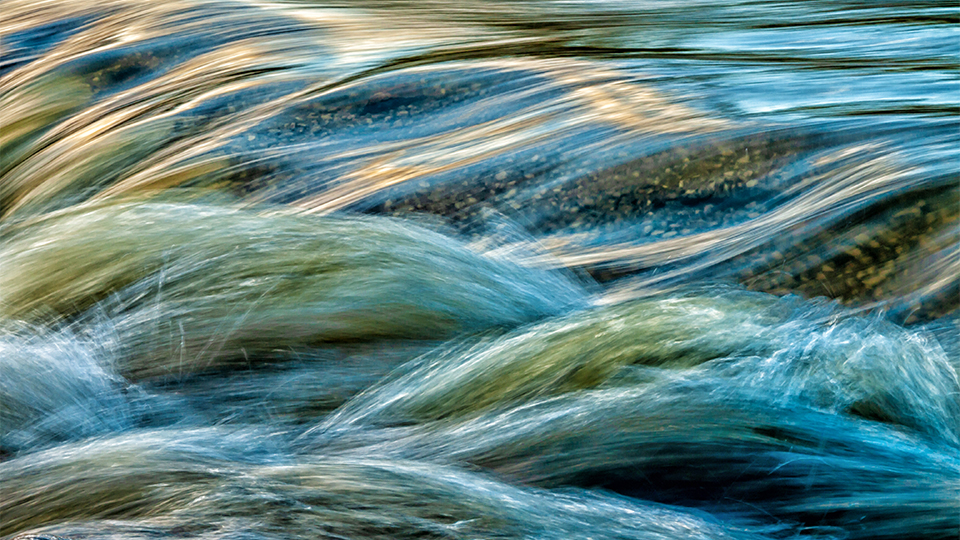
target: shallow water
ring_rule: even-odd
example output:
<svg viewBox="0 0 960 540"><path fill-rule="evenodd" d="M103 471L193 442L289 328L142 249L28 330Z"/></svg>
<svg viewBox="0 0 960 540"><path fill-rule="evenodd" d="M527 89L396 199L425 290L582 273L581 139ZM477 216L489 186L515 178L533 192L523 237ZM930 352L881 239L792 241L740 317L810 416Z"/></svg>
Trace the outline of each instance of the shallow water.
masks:
<svg viewBox="0 0 960 540"><path fill-rule="evenodd" d="M31 538L953 538L960 534L960 231L960 8L935 2L430 2L70 1L1 0L0 11L0 536Z"/></svg>

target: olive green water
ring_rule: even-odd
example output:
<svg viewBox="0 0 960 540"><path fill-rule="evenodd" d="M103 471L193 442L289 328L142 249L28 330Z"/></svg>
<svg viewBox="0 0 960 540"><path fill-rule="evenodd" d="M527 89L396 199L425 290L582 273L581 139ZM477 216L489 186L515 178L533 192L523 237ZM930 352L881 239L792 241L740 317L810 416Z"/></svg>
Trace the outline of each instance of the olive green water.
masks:
<svg viewBox="0 0 960 540"><path fill-rule="evenodd" d="M0 536L25 539L308 538L956 538L960 531L960 122L960 7L936 2L438 2L0 1Z"/></svg>

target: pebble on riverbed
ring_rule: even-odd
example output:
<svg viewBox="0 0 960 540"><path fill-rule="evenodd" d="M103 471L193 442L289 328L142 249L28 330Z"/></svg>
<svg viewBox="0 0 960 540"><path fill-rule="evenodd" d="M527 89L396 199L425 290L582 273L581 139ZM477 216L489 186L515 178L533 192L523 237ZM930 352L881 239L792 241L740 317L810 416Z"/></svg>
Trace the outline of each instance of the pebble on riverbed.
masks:
<svg viewBox="0 0 960 540"><path fill-rule="evenodd" d="M957 225L960 191L953 187L943 192L931 193L907 205L895 204L885 208L868 209L849 221L841 223L798 242L794 236L786 235L775 242L778 246L761 257L755 266L740 273L738 279L750 289L780 294L793 292L808 296L827 296L854 305L883 302L916 293L917 274L932 271L932 263L950 249L956 237L950 233ZM909 324L935 319L956 310L960 299L955 278L952 283L916 298L903 308L902 322ZM936 281L936 275L922 282Z"/></svg>

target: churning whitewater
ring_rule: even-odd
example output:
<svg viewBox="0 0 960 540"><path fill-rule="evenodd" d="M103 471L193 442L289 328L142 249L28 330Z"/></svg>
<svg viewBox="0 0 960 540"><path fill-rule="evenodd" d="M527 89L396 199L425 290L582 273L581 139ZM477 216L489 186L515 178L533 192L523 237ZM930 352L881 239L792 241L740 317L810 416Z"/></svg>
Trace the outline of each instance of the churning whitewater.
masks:
<svg viewBox="0 0 960 540"><path fill-rule="evenodd" d="M728 540L955 539L960 535L960 124L960 7L926 2L562 1L174 0L0 0L0 536L13 540L547 539Z"/></svg>

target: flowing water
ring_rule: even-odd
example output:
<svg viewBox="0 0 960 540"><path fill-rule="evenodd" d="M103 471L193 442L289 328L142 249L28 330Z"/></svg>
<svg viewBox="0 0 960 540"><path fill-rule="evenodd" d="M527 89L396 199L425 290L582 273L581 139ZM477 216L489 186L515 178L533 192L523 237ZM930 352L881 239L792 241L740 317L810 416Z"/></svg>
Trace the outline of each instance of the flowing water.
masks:
<svg viewBox="0 0 960 540"><path fill-rule="evenodd" d="M930 539L960 536L960 7L950 2L565 1L169 0L0 0L0 536L25 539L312 538Z"/></svg>

